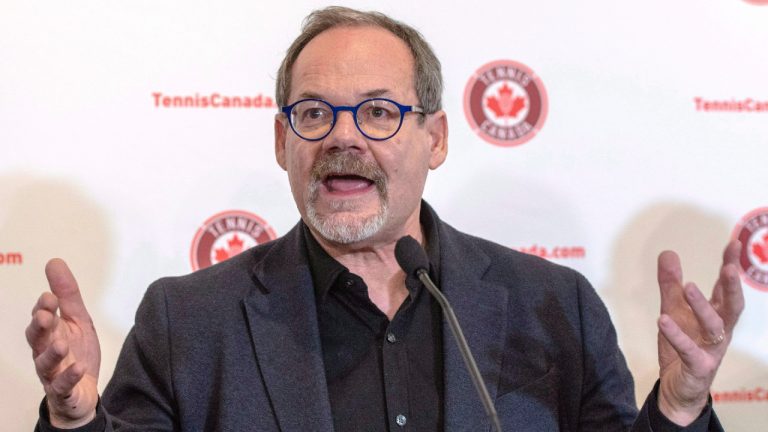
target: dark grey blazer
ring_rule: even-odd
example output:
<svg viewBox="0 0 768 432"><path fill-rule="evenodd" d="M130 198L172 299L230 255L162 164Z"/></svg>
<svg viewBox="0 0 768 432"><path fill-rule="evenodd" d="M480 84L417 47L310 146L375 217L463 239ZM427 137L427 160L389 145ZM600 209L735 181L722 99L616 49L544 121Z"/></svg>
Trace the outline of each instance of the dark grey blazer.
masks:
<svg viewBox="0 0 768 432"><path fill-rule="evenodd" d="M333 427L324 373L312 281L299 228L295 228L284 237L252 249L228 261L188 276L161 279L150 286L137 312L135 326L128 335L113 376L102 397L99 418L106 418L107 430L153 431L331 431ZM639 413L634 402L633 381L619 348L607 311L588 282L577 272L460 232L439 221L441 288L451 301L499 413L505 431L587 431L650 430L646 408ZM450 431L488 431L490 427L455 344L446 329L444 336L445 430Z"/></svg>

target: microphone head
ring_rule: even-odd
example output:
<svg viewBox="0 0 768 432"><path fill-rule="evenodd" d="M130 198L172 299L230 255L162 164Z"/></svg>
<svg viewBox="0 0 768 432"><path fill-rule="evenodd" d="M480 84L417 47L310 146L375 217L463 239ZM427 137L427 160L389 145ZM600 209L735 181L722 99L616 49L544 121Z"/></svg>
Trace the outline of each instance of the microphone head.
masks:
<svg viewBox="0 0 768 432"><path fill-rule="evenodd" d="M395 256L398 263L407 275L415 275L418 270L423 269L428 271L429 267L429 261L426 253L417 240L410 236L404 236L397 241L395 249Z"/></svg>

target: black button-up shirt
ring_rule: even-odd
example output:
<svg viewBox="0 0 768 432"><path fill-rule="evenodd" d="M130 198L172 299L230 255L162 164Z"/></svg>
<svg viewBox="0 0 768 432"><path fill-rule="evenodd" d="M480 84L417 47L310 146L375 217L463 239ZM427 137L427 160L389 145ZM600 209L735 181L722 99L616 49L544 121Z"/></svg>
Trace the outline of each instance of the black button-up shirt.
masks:
<svg viewBox="0 0 768 432"><path fill-rule="evenodd" d="M443 389L442 316L439 306L417 278L409 275L404 282L409 294L391 320L371 302L365 281L327 254L313 237L309 229L305 225L303 229L316 294L319 325L327 383L335 431L439 431L443 429ZM422 211L421 222L425 234L427 254L431 262L430 277L437 281L439 274L439 241L435 222L429 211Z"/></svg>

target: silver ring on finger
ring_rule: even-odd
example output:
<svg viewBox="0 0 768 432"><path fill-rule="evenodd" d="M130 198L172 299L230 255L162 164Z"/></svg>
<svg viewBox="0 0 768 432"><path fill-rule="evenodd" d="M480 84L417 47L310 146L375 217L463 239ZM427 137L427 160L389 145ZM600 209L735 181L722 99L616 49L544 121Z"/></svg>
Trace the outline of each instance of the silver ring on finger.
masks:
<svg viewBox="0 0 768 432"><path fill-rule="evenodd" d="M702 337L702 340L704 344L712 346L717 345L721 343L725 340L725 331L723 328L719 334L710 338L706 338Z"/></svg>

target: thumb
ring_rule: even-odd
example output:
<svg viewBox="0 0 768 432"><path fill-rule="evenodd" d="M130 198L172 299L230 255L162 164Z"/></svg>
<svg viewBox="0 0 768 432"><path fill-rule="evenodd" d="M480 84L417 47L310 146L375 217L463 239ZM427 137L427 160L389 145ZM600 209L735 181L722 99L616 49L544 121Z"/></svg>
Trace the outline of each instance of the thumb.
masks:
<svg viewBox="0 0 768 432"><path fill-rule="evenodd" d="M46 276L52 293L58 298L59 303L60 313L63 318L73 318L88 321L90 317L85 306L77 283L73 275L65 262L57 258L53 258L47 263L45 269Z"/></svg>

